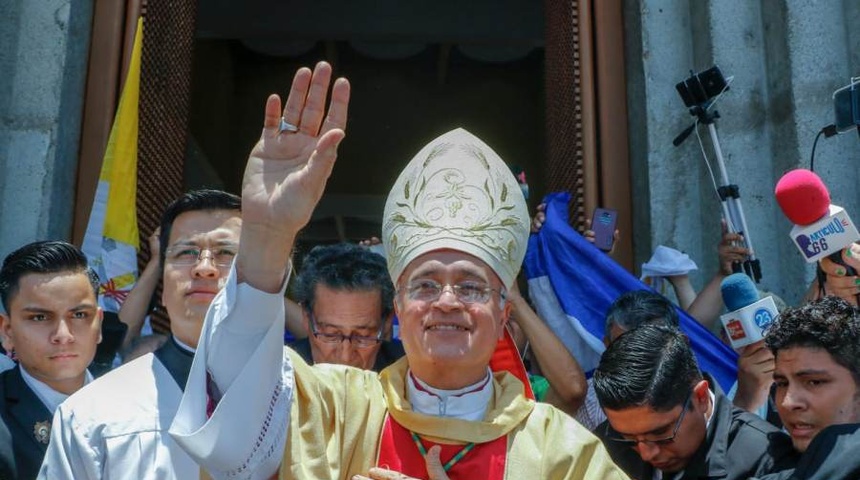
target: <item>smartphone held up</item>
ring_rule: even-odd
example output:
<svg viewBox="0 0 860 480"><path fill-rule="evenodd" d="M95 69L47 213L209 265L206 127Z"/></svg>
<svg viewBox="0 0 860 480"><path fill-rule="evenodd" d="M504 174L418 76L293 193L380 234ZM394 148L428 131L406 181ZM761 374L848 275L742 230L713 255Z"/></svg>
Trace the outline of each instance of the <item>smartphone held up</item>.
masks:
<svg viewBox="0 0 860 480"><path fill-rule="evenodd" d="M601 208L596 208L593 213L591 224L591 229L594 233L594 245L599 249L603 251L608 252L612 250L614 242L614 234L616 227L618 214L616 210Z"/></svg>

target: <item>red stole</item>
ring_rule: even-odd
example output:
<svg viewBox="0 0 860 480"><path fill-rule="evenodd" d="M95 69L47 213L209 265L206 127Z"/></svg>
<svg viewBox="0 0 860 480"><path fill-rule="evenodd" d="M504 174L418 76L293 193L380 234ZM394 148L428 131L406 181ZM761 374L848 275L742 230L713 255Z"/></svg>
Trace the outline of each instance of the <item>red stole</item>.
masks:
<svg viewBox="0 0 860 480"><path fill-rule="evenodd" d="M379 458L377 466L390 469L418 479L427 479L426 463L415 444L410 431L398 423L390 416L386 416L381 439ZM478 444L447 472L451 480L466 479L503 480L504 476L507 445L507 437L503 436L489 442ZM440 458L443 465L457 454L465 445L460 444L452 445L439 444L442 448ZM421 438L426 450L437 444Z"/></svg>
<svg viewBox="0 0 860 480"><path fill-rule="evenodd" d="M523 383L524 389L524 394L528 399L535 400L535 396L520 354L510 332L507 328L504 331L504 336L498 342L490 362L490 368L493 372L508 371L516 377Z"/></svg>

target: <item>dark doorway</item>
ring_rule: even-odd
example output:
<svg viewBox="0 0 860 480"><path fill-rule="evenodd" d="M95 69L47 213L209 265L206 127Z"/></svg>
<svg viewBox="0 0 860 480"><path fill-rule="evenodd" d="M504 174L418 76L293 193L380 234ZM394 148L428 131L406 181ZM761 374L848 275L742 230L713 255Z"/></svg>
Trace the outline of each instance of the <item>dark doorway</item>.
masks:
<svg viewBox="0 0 860 480"><path fill-rule="evenodd" d="M438 16L464 9L455 2L434 2L432 15L421 15L402 6L392 7L386 19L371 18L371 12L360 11L349 1L342 2L353 21L324 22L323 6L303 5L298 12L307 22L276 22L277 14L269 11L270 21L260 17L259 2L234 2L231 8L200 2L193 68L190 119L191 149L185 175L187 187L218 186L238 193L247 153L259 135L265 98L271 91L285 96L295 69L325 59L334 65L336 75L348 77L353 87L347 138L340 148L338 163L313 220L304 233L303 241L312 243L362 239L378 234L384 199L402 167L430 140L455 127L466 128L492 146L511 166L518 166L526 170L533 200L544 193L544 97L543 12L540 3L482 1L470 6L475 21L438 22Z"/></svg>

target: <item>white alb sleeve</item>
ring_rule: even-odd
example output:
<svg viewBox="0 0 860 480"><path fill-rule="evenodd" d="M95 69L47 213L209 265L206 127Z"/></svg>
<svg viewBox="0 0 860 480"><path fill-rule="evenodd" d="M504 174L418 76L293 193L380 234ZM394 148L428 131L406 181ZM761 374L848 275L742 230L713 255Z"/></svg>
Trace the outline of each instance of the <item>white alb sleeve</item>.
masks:
<svg viewBox="0 0 860 480"><path fill-rule="evenodd" d="M283 292L271 294L259 291L246 284L237 284L235 266L228 277L226 285L216 297L208 310L187 384L176 416L170 428L170 434L185 451L215 479L268 479L278 470L285 446L293 388L293 369L283 345L284 311ZM211 417L206 417L210 400L217 403Z"/></svg>

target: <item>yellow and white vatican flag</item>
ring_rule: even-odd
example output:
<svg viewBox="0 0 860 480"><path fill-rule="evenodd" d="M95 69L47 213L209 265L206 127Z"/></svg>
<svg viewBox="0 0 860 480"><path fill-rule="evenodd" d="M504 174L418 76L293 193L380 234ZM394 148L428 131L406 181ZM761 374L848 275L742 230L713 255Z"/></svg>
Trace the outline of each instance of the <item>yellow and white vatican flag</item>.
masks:
<svg viewBox="0 0 860 480"><path fill-rule="evenodd" d="M138 114L143 22L138 19L132 54L127 75L105 153L94 201L82 247L89 260L89 264L98 273L101 283L98 302L107 311L118 312L122 303L137 279L137 251L139 247L139 238L136 207L137 167L138 151Z"/></svg>

